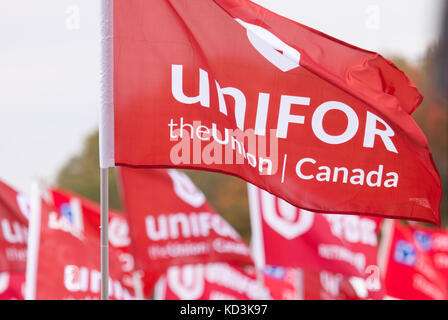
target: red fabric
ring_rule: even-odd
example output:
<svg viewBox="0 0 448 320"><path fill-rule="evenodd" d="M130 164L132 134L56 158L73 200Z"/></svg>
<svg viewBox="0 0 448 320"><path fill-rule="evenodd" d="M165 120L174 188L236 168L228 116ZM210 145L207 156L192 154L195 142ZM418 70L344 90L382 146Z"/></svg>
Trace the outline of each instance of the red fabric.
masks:
<svg viewBox="0 0 448 320"><path fill-rule="evenodd" d="M374 53L359 49L275 14L246 0L152 0L115 0L114 5L114 143L116 165L135 167L181 167L221 172L239 177L264 189L301 208L317 212L362 214L425 221L438 224L441 193L440 179L425 137L410 115L423 99L408 78L389 61ZM231 134L243 133L247 135L243 148L231 139ZM262 147L265 142L269 144L265 151Z"/></svg>
<svg viewBox="0 0 448 320"><path fill-rule="evenodd" d="M409 227L413 234L414 239L419 246L421 250L425 251L428 256L430 256L434 264L434 266L443 276L448 286L448 230L444 229L438 229L426 227L418 225L410 225Z"/></svg>
<svg viewBox="0 0 448 320"><path fill-rule="evenodd" d="M384 274L386 294L394 298L409 300L444 300L448 299L447 284L443 276L435 267L430 255L423 251L419 245L415 240L412 233L412 229L394 221L392 231L389 236L390 242Z"/></svg>
<svg viewBox="0 0 448 320"><path fill-rule="evenodd" d="M162 277L156 288L155 298L159 300L271 300L269 290L260 284L256 278L253 270L246 270L235 264L221 263L210 263L206 264L199 264L169 267L166 276Z"/></svg>
<svg viewBox="0 0 448 320"><path fill-rule="evenodd" d="M264 270L263 275L263 282L264 286L268 288L273 299L276 300L298 300L302 298L299 293L302 279L301 278L301 274L298 270L290 268L274 267L276 268L271 267Z"/></svg>
<svg viewBox="0 0 448 320"><path fill-rule="evenodd" d="M125 211L127 212L137 268L149 272L163 272L171 265L199 263L214 261L226 261L253 264L249 249L238 234L208 203L204 195L191 181L185 174L179 171L158 169L148 170L125 168L121 168L120 172L122 195Z"/></svg>
<svg viewBox="0 0 448 320"><path fill-rule="evenodd" d="M319 214L297 209L284 201L254 186L249 186L249 195L253 238L254 244L254 256L262 264L295 268L303 268L316 271L324 270L349 276L366 277L369 266L377 266L379 219L368 217L362 217L354 215L333 215Z"/></svg>
<svg viewBox="0 0 448 320"><path fill-rule="evenodd" d="M25 278L25 272L14 273L4 272L0 274L0 300L24 300Z"/></svg>
<svg viewBox="0 0 448 320"><path fill-rule="evenodd" d="M120 250L120 260L123 266L123 271L130 272L135 270L135 260L129 232L129 224L125 213L110 209L109 212L109 227L108 231L109 237L109 245L115 249ZM77 199L81 201L82 210L87 213L85 217L91 221L86 227L89 228L94 227L89 231L93 234L97 233L98 241L100 235L98 231L101 223L100 214L100 206L96 203L69 191L53 188L51 191L54 204L61 212L63 206L69 204L72 199ZM142 282L145 297L151 296L155 284L162 273L155 272L149 273L139 270L138 273Z"/></svg>
<svg viewBox="0 0 448 320"><path fill-rule="evenodd" d="M28 200L22 195L6 184L0 181L0 272L19 273L24 273L26 268L27 240L29 205Z"/></svg>
<svg viewBox="0 0 448 320"><path fill-rule="evenodd" d="M38 253L36 291L36 299L41 300L80 299L99 299L101 286L100 245L99 213L91 208L91 204L78 196L77 199L81 201L80 211L70 202L73 198L59 191L52 190L55 207L42 201L40 237ZM114 299L131 299L134 294L131 281L133 268L129 267L129 259L123 259L123 251L111 245L109 249L109 298ZM113 219L113 212L110 217Z"/></svg>

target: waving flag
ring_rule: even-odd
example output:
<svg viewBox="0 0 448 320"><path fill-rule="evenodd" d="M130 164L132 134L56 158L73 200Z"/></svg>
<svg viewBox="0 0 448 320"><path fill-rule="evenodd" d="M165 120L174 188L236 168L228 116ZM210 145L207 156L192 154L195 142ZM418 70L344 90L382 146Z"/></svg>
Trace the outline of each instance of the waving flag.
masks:
<svg viewBox="0 0 448 320"><path fill-rule="evenodd" d="M25 278L25 272L12 273L10 272L0 272L0 300L24 300Z"/></svg>
<svg viewBox="0 0 448 320"><path fill-rule="evenodd" d="M319 271L301 270L300 269L303 300L355 300L372 299L364 283L358 278L348 277L339 273L334 273L323 270Z"/></svg>
<svg viewBox="0 0 448 320"><path fill-rule="evenodd" d="M448 287L448 230L444 229L439 229L424 227L422 226L412 225L408 227L412 232L415 241L418 245L420 249L430 256L433 262L434 266L443 276Z"/></svg>
<svg viewBox="0 0 448 320"><path fill-rule="evenodd" d="M259 267L266 265L299 268L316 271L324 270L345 275L365 278L372 268L377 268L379 218L365 217L353 215L341 215L319 214L299 209L280 199L252 185L248 185L253 243L254 259Z"/></svg>
<svg viewBox="0 0 448 320"><path fill-rule="evenodd" d="M253 271L245 270L237 265L225 263L209 263L207 264L198 264L179 266L173 266L168 269L166 275L161 278L156 286L155 295L155 299L160 300L271 300L272 298L267 288L260 284Z"/></svg>
<svg viewBox="0 0 448 320"><path fill-rule="evenodd" d="M29 200L23 195L4 183L0 181L0 272L4 271L11 272L25 272L26 266L27 237L28 229Z"/></svg>
<svg viewBox="0 0 448 320"><path fill-rule="evenodd" d="M82 231L95 237L99 242L99 234L98 230L100 226L100 208L98 204L85 198L68 191L50 187L49 191L52 197L53 205L57 208L59 220L53 219L54 225L58 224L75 235L78 231ZM130 272L134 270L134 258L131 252L131 241L129 233L129 227L126 216L124 214L111 209L109 216L109 244L114 250L118 250L122 263L122 268L124 272Z"/></svg>
<svg viewBox="0 0 448 320"><path fill-rule="evenodd" d="M248 246L243 241L240 236L208 203L204 195L184 173L172 169L168 170L161 169L147 170L127 168L120 168L120 175L124 207L128 217L137 268L150 272L159 271L163 272L171 265L224 261L251 264L253 263Z"/></svg>
<svg viewBox="0 0 448 320"><path fill-rule="evenodd" d="M444 300L448 299L448 285L443 276L435 266L431 257L422 247L413 235L412 230L408 227L396 222L388 222L385 234L385 260L382 266L382 274L384 278L386 295L394 298L410 300Z"/></svg>
<svg viewBox="0 0 448 320"><path fill-rule="evenodd" d="M425 137L410 115L422 101L420 93L404 74L390 62L376 53L363 50L275 14L247 0L114 0L106 10L109 34L104 36L105 58L105 99L100 126L100 161L103 168L116 165L135 167L179 167L222 172L237 176L283 199L297 207L317 212L363 214L439 223L441 184Z"/></svg>
<svg viewBox="0 0 448 320"><path fill-rule="evenodd" d="M38 300L73 299L99 299L101 286L100 247L99 213L87 202L78 197L70 197L59 191L51 190L54 205L42 201L41 206L40 229L36 254L37 258L35 269L34 298ZM109 298L120 300L134 299L134 291L132 279L133 262L123 258L123 250L110 245L109 252ZM122 240L118 247L124 244Z"/></svg>

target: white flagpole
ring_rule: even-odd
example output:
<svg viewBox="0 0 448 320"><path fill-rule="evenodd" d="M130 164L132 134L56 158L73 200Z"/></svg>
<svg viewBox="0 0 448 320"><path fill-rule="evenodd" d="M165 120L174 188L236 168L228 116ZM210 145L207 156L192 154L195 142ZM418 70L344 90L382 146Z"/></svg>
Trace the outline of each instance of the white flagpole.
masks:
<svg viewBox="0 0 448 320"><path fill-rule="evenodd" d="M37 265L38 263L38 254L40 238L41 214L41 198L38 181L34 181L31 186L30 201L30 209L28 225L28 239L26 271L25 292L25 300L35 300L36 292Z"/></svg>
<svg viewBox="0 0 448 320"><path fill-rule="evenodd" d="M109 259L108 236L109 207L108 198L108 179L109 167L114 167L114 143L113 139L114 133L113 120L114 122L113 109L113 0L101 0L101 99L99 117L99 146L100 178L101 236L101 300L107 300L109 295Z"/></svg>
<svg viewBox="0 0 448 320"><path fill-rule="evenodd" d="M108 300L108 296L109 290L108 286L109 280L109 258L108 223L109 219L108 200L108 176L109 168L100 168L100 186L101 196L100 200L101 204L101 300Z"/></svg>

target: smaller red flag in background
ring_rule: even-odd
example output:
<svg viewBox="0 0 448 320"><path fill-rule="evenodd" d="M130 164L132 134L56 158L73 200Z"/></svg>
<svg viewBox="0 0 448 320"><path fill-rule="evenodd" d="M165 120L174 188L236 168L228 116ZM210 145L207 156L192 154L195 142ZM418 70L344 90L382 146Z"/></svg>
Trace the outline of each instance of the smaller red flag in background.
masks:
<svg viewBox="0 0 448 320"><path fill-rule="evenodd" d="M38 250L35 291L35 298L39 300L70 299L99 299L101 291L100 240L100 216L99 211L90 201L56 190L51 190L54 206L42 201L40 229L40 236ZM122 257L127 250L122 250L126 245L126 241L115 239L111 242L119 247L109 246L109 297L114 300L130 299L134 297L132 277L133 261ZM119 233L125 240L126 235ZM113 222L113 212L111 218Z"/></svg>
<svg viewBox="0 0 448 320"><path fill-rule="evenodd" d="M155 169L150 170L127 168L120 168L121 187L124 206L128 219L137 268L149 272L160 271L164 272L170 265L190 264L210 262L214 261L253 264L249 248L230 224L225 221L210 205L203 194L184 173L175 170Z"/></svg>
<svg viewBox="0 0 448 320"><path fill-rule="evenodd" d="M14 273L8 272L2 272L0 275L0 300L24 300L25 280L25 272L18 272Z"/></svg>
<svg viewBox="0 0 448 320"><path fill-rule="evenodd" d="M26 268L27 242L28 226L29 202L26 197L6 184L0 181L0 272L7 272L18 273L25 272Z"/></svg>
<svg viewBox="0 0 448 320"><path fill-rule="evenodd" d="M267 265L280 266L318 271L324 270L345 275L366 278L370 268L377 266L378 242L378 232L381 219L372 217L353 215L319 214L299 209L263 190L252 185L248 185L253 240L254 258L259 266Z"/></svg>
<svg viewBox="0 0 448 320"><path fill-rule="evenodd" d="M387 244L386 259L384 267L384 277L385 289L387 296L394 298L409 300L444 300L448 299L447 284L443 275L435 266L432 257L422 247L416 239L413 229L393 220L388 222L386 230L390 230L384 235L389 238L386 241Z"/></svg>

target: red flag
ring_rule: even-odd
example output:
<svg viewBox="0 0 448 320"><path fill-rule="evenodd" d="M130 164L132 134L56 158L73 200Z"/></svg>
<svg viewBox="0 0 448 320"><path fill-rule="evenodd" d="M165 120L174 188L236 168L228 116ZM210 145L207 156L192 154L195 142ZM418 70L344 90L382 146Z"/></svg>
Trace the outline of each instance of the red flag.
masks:
<svg viewBox="0 0 448 320"><path fill-rule="evenodd" d="M366 278L370 273L372 268L377 268L378 238L379 219L375 218L352 215L333 215L319 214L299 209L276 197L252 185L248 185L253 242L254 257L257 265L262 266L267 265L300 268L316 271L324 270L345 275Z"/></svg>
<svg viewBox="0 0 448 320"><path fill-rule="evenodd" d="M208 204L204 195L183 172L172 170L147 170L127 168L121 168L120 172L122 193L125 210L128 216L132 241L134 249L137 268L148 272L163 271L170 265L200 263L215 261L230 261L250 264L253 263L250 255L250 251L237 232Z"/></svg>
<svg viewBox="0 0 448 320"><path fill-rule="evenodd" d="M116 165L138 167L180 167L222 172L237 176L278 196L297 207L318 212L362 214L418 220L439 224L441 184L425 137L410 115L422 100L420 93L404 74L379 54L360 49L275 14L247 0L155 0L148 2L137 0L115 0L113 7L113 34L108 35L113 41L113 71L113 109L103 108L101 166Z"/></svg>
<svg viewBox="0 0 448 320"><path fill-rule="evenodd" d="M235 264L221 263L210 263L206 264L201 264L178 266L173 266L169 268L165 276L160 279L156 287L155 296L156 300L268 300L272 299L268 290L258 282L254 273L244 269Z"/></svg>
<svg viewBox="0 0 448 320"><path fill-rule="evenodd" d="M448 299L447 284L443 276L435 267L431 257L420 246L415 239L410 228L394 221L389 221L385 229L386 257L385 264L382 266L386 293L389 297L410 300L444 300Z"/></svg>
<svg viewBox="0 0 448 320"><path fill-rule="evenodd" d="M88 203L68 197L57 191L52 191L56 208L42 201L40 225L40 234L38 243L35 292L35 299L41 300L78 299L100 299L101 283L100 248L100 234L98 218L99 214L90 208ZM132 299L134 295L131 279L132 275L127 261L122 259L123 251L113 246L109 246L109 298L114 299ZM63 201L64 197L71 201Z"/></svg>
<svg viewBox="0 0 448 320"><path fill-rule="evenodd" d="M414 225L410 225L409 228L412 231L415 242L419 245L420 249L424 251L432 259L434 266L443 276L448 286L448 230L437 229Z"/></svg>
<svg viewBox="0 0 448 320"><path fill-rule="evenodd" d="M52 218L51 222L55 228L62 228L76 235L79 232L84 232L94 237L100 242L100 235L99 231L101 223L100 207L97 203L68 191L55 188L51 188L50 191L54 207L58 209L58 219ZM122 262L122 268L124 272L130 272L134 270L134 258L131 252L131 241L129 233L129 227L126 216L124 214L114 210L109 210L109 226L108 231L109 241L109 245L118 251Z"/></svg>
<svg viewBox="0 0 448 320"><path fill-rule="evenodd" d="M23 195L4 183L0 181L0 272L25 273L26 266L27 244L28 225L29 205L28 199Z"/></svg>
<svg viewBox="0 0 448 320"><path fill-rule="evenodd" d="M25 278L25 272L9 273L11 272L2 272L0 275L0 300L24 300Z"/></svg>
<svg viewBox="0 0 448 320"><path fill-rule="evenodd" d="M134 254L132 250L131 238L129 232L129 226L126 214L113 210L109 210L109 226L108 231L109 241L109 245L115 249L119 250L119 258L122 263L122 268L123 272L132 272L142 286L144 296L150 296L155 284L162 273L149 273L135 269ZM85 212L86 217L91 222L85 227L89 228L94 227L88 232L93 234L98 232L98 240L99 236L98 231L100 227L100 206L96 203L69 191L52 188L51 192L54 204L62 215L67 207L70 211L74 203L75 209L78 201L81 206L82 211Z"/></svg>
<svg viewBox="0 0 448 320"><path fill-rule="evenodd" d="M263 269L263 283L269 290L271 295L274 300L302 300L302 279L300 270L295 269L291 268L275 267L270 266Z"/></svg>

